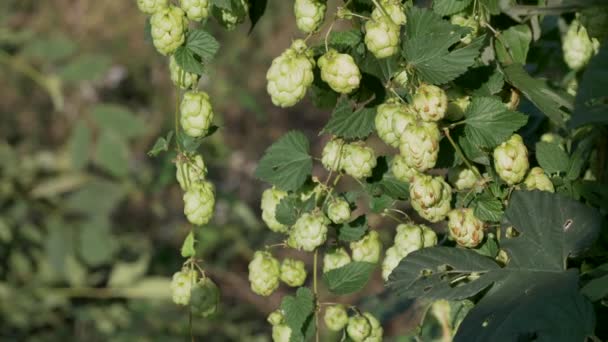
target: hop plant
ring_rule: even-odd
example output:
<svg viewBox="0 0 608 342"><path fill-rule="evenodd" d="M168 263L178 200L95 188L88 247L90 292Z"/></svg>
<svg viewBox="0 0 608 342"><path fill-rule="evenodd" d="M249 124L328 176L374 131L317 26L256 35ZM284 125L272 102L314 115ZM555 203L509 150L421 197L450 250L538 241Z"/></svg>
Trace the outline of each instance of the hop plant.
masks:
<svg viewBox="0 0 608 342"><path fill-rule="evenodd" d="M390 246L386 251L385 257L382 262L382 276L385 281L387 281L389 277L392 272L399 264L403 257L399 252L396 246Z"/></svg>
<svg viewBox="0 0 608 342"><path fill-rule="evenodd" d="M315 250L315 249L326 241L328 228L327 227L328 219L320 212L314 212L312 213L304 213L296 222L291 230L288 242L289 246L298 249L310 252Z"/></svg>
<svg viewBox="0 0 608 342"><path fill-rule="evenodd" d="M279 261L274 258L271 253L264 251L256 251L252 260L248 265L250 286L253 292L262 296L269 296L279 287L280 269Z"/></svg>
<svg viewBox="0 0 608 342"><path fill-rule="evenodd" d="M303 33L311 33L317 30L323 22L327 6L326 4L326 0L295 0L294 7L294 12L296 19L296 25Z"/></svg>
<svg viewBox="0 0 608 342"><path fill-rule="evenodd" d="M464 36L460 41L465 44L470 44L473 38L477 36L479 29L479 23L474 17L468 16L463 13L459 13L451 16L450 22L454 25L462 26L463 27L470 28L471 32Z"/></svg>
<svg viewBox="0 0 608 342"><path fill-rule="evenodd" d="M378 320L371 313L367 312L363 314L370 324L371 328L371 331L369 335L364 341L365 342L381 342L383 337L383 329Z"/></svg>
<svg viewBox="0 0 608 342"><path fill-rule="evenodd" d="M290 327L284 324L280 324L278 325L274 325L272 328L272 336L273 342L289 342L291 338L291 334L292 332Z"/></svg>
<svg viewBox="0 0 608 342"><path fill-rule="evenodd" d="M453 186L458 190L464 190L473 188L477 182L477 175L479 172L477 168L473 165L473 169L462 166L458 166L460 167L451 168L448 173L448 179Z"/></svg>
<svg viewBox="0 0 608 342"><path fill-rule="evenodd" d="M395 74L392 79L394 83L398 86L402 88L404 88L408 85L409 77L407 72L404 68Z"/></svg>
<svg viewBox="0 0 608 342"><path fill-rule="evenodd" d="M167 7L168 5L168 0L137 0L137 4L139 9L144 13L149 14L153 14Z"/></svg>
<svg viewBox="0 0 608 342"><path fill-rule="evenodd" d="M207 169L203 159L200 154L191 154L193 155L188 155L184 158L179 158L176 164L176 178L181 188L185 191L189 189L191 185L199 183L205 179L207 173Z"/></svg>
<svg viewBox="0 0 608 342"><path fill-rule="evenodd" d="M355 178L360 179L371 176L373 169L377 163L375 153L373 149L365 145L361 140L357 142L350 143L344 146L345 151L344 160L342 164L345 173Z"/></svg>
<svg viewBox="0 0 608 342"><path fill-rule="evenodd" d="M403 156L404 160L409 167L421 172L425 171L434 167L437 161L439 150L439 144L440 134L436 123L430 122L426 122L418 121L407 126L402 136L399 148L401 156Z"/></svg>
<svg viewBox="0 0 608 342"><path fill-rule="evenodd" d="M378 262L379 260L382 248L382 243L379 236L378 231L372 230L361 239L350 243L350 247L352 252L352 259L356 261L374 263Z"/></svg>
<svg viewBox="0 0 608 342"><path fill-rule="evenodd" d="M365 34L364 41L367 48L376 58L380 59L389 57L395 54L399 49L399 45L400 27L392 22L390 18L387 18L381 15L378 19L372 19L365 22ZM380 11L379 9L375 9L374 12Z"/></svg>
<svg viewBox="0 0 608 342"><path fill-rule="evenodd" d="M179 66L174 56L171 56L169 66L171 79L174 84L182 89L189 89L196 85L198 81L199 77L197 74L186 72Z"/></svg>
<svg viewBox="0 0 608 342"><path fill-rule="evenodd" d="M334 138L326 143L323 149L322 154L322 163L328 171L338 171L342 169L346 148L346 144L342 139L338 138Z"/></svg>
<svg viewBox="0 0 608 342"><path fill-rule="evenodd" d="M366 340L370 336L372 331L372 327L370 323L366 317L362 315L358 314L349 318L346 330L348 335L353 341L357 342L361 342Z"/></svg>
<svg viewBox="0 0 608 342"><path fill-rule="evenodd" d="M436 86L427 84L423 84L418 87L412 99L412 107L423 121L438 121L444 118L447 111L448 101L447 95L444 90Z"/></svg>
<svg viewBox="0 0 608 342"><path fill-rule="evenodd" d="M314 62L312 55L312 50L309 50L303 40L297 40L292 43L290 48L274 59L266 75L267 83L267 91L271 97L273 104L280 107L289 107L294 105L304 97L314 78L313 74Z"/></svg>
<svg viewBox="0 0 608 342"><path fill-rule="evenodd" d="M433 246L437 244L437 235L433 230L424 225L401 224L396 227L397 233L394 239L394 245L387 250L385 258L382 264L382 277L387 281L389 276L402 259L412 252L424 248Z"/></svg>
<svg viewBox="0 0 608 342"><path fill-rule="evenodd" d="M285 258L281 264L280 271L280 280L292 287L297 287L303 285L306 279L307 274L304 262L289 258Z"/></svg>
<svg viewBox="0 0 608 342"><path fill-rule="evenodd" d="M204 277L192 287L191 294L190 305L192 313L198 316L207 317L214 314L217 310L220 299L220 293L216 284L211 279Z"/></svg>
<svg viewBox="0 0 608 342"><path fill-rule="evenodd" d="M350 219L351 213L350 205L344 198L338 197L330 201L327 208L327 216L333 223L337 224L341 224L346 222Z"/></svg>
<svg viewBox="0 0 608 342"><path fill-rule="evenodd" d="M476 217L473 212L473 209L469 208L453 209L448 215L448 226L451 239L452 238L461 246L469 248L473 248L480 244L484 236L484 232L483 230L484 226L483 222Z"/></svg>
<svg viewBox="0 0 608 342"><path fill-rule="evenodd" d="M156 12L152 15L150 21L153 43L157 50L163 55L171 55L180 46L184 43L188 23L184 12L181 8L173 6L169 6Z"/></svg>
<svg viewBox="0 0 608 342"><path fill-rule="evenodd" d="M249 4L247 0L240 0L240 8L235 9L235 8L230 9L224 8L220 8L220 16L221 18L220 23L229 31L235 29L237 25L244 21L245 15L249 10Z"/></svg>
<svg viewBox="0 0 608 342"><path fill-rule="evenodd" d="M211 126L214 115L208 94L204 92L194 91L188 91L183 96L181 104L181 114L180 121L185 133L192 137L200 137L207 134Z"/></svg>
<svg viewBox="0 0 608 342"><path fill-rule="evenodd" d="M514 134L506 141L496 147L493 153L493 157L496 171L502 180L503 180L510 185L516 184L522 181L529 167L528 152L520 135Z"/></svg>
<svg viewBox="0 0 608 342"><path fill-rule="evenodd" d="M361 79L361 73L352 56L340 53L334 49L328 49L330 50L319 58L318 63L322 80L326 82L336 92L344 94L348 94L359 87Z"/></svg>
<svg viewBox="0 0 608 342"><path fill-rule="evenodd" d="M393 159L391 162L391 170L394 176L399 180L404 182L411 183L413 180L419 173L415 168L410 167L406 161L406 157L402 155L398 154Z"/></svg>
<svg viewBox="0 0 608 342"><path fill-rule="evenodd" d="M333 331L339 331L343 329L347 325L348 321L348 315L346 310L343 305L337 304L329 306L325 309L324 320L325 323L328 328Z"/></svg>
<svg viewBox="0 0 608 342"><path fill-rule="evenodd" d="M276 218L276 209L281 200L287 196L287 192L281 190L274 187L265 190L262 195L261 205L262 213L262 219L270 229L275 232L281 233L285 233L288 231L288 227L280 223Z"/></svg>
<svg viewBox="0 0 608 342"><path fill-rule="evenodd" d="M462 119L467 109L470 104L471 100L470 96L466 95L461 91L457 89L452 88L445 92L448 98L448 104L445 119L452 121L456 121Z"/></svg>
<svg viewBox="0 0 608 342"><path fill-rule="evenodd" d="M404 25L407 20L401 0L380 0L379 4L381 5L385 12L376 7L372 12L372 19L376 20L382 18L386 18L385 11L388 16L393 24L398 25Z"/></svg>
<svg viewBox="0 0 608 342"><path fill-rule="evenodd" d="M215 203L214 187L212 183L206 181L202 181L190 186L183 196L184 206L184 212L187 218L192 224L200 226L209 222L213 215Z"/></svg>
<svg viewBox="0 0 608 342"><path fill-rule="evenodd" d="M536 189L542 191L553 192L555 191L554 186L549 177L545 174L544 170L540 167L535 167L530 170L528 175L524 181L524 184L528 190L532 190Z"/></svg>
<svg viewBox="0 0 608 342"><path fill-rule="evenodd" d="M278 325L284 323L284 314L282 310L281 309L277 309L269 314L268 318L267 316L267 321L272 325Z"/></svg>
<svg viewBox="0 0 608 342"><path fill-rule="evenodd" d="M210 8L210 0L180 0L180 6L185 12L189 20L200 22L201 20L205 19L209 16Z"/></svg>
<svg viewBox="0 0 608 342"><path fill-rule="evenodd" d="M351 262L351 257L345 249L340 247L341 248L336 248L329 252L324 255L323 262L323 273L326 273L332 270L345 266Z"/></svg>
<svg viewBox="0 0 608 342"><path fill-rule="evenodd" d="M401 103L396 99L390 99L378 106L375 121L375 127L379 137L387 144L393 147L398 147L403 132L408 125L415 121L415 116L407 105Z"/></svg>
<svg viewBox="0 0 608 342"><path fill-rule="evenodd" d="M198 274L195 270L191 270L187 268L185 268L180 271L175 273L172 278L170 286L172 293L172 299L175 304L180 305L189 305L191 296L191 292L193 285L197 283Z"/></svg>
<svg viewBox="0 0 608 342"><path fill-rule="evenodd" d="M570 25L562 43L562 48L564 55L564 60L569 67L574 70L578 70L586 66L593 55L599 51L599 42L594 38L589 37L587 30L580 22L577 18Z"/></svg>
<svg viewBox="0 0 608 342"><path fill-rule="evenodd" d="M421 174L414 179L410 186L410 191L411 205L421 217L431 222L437 222L444 219L450 210L450 205L452 193L451 187L440 177L435 177Z"/></svg>

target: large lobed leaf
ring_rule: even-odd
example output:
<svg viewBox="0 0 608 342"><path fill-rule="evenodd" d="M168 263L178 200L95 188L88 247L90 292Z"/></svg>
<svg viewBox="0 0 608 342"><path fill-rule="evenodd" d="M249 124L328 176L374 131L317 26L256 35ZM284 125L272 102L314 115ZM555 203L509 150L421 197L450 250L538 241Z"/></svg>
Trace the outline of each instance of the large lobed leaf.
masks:
<svg viewBox="0 0 608 342"><path fill-rule="evenodd" d="M295 342L304 341L304 337L309 324L308 324L313 313L315 305L314 302L315 300L314 295L308 288L302 287L297 289L296 296L285 296L282 300L280 307L283 311L285 319L285 324L291 328L292 332L290 341Z"/></svg>
<svg viewBox="0 0 608 342"><path fill-rule="evenodd" d="M352 262L344 266L324 273L323 278L331 292L340 295L350 294L351 293L356 292L364 288L368 281L376 265L372 263L364 262Z"/></svg>
<svg viewBox="0 0 608 342"><path fill-rule="evenodd" d="M373 131L376 112L376 108L367 108L365 107L354 111L350 101L346 98L341 98L338 103L331 117L321 132L322 133L329 133L346 139L363 138L367 137Z"/></svg>
<svg viewBox="0 0 608 342"><path fill-rule="evenodd" d="M496 146L507 139L514 132L526 124L527 120L526 116L518 112L508 110L504 104L497 98L489 97L474 97L472 100L465 113L466 122L465 133L470 142L478 146L491 148Z"/></svg>

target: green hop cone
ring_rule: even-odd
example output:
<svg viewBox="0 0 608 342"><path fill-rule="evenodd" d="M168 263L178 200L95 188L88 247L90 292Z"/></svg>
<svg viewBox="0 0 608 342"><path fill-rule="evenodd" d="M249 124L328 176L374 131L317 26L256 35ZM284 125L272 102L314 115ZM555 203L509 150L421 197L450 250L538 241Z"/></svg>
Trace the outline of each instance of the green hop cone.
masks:
<svg viewBox="0 0 608 342"><path fill-rule="evenodd" d="M439 150L439 144L440 134L437 124L433 122L427 122L419 121L408 125L403 133L399 147L401 156L403 156L405 161L408 166L420 172L425 171L434 167L437 161Z"/></svg>
<svg viewBox="0 0 608 342"><path fill-rule="evenodd" d="M203 136L207 134L211 126L214 115L212 107L207 93L198 91L188 91L183 96L181 103L181 112L180 119L181 125L186 134L195 138Z"/></svg>
<svg viewBox="0 0 608 342"><path fill-rule="evenodd" d="M348 94L359 87L361 79L361 73L352 56L340 53L332 48L318 59L318 65L320 69L320 73L322 80L326 82L334 91L344 94Z"/></svg>
<svg viewBox="0 0 608 342"><path fill-rule="evenodd" d="M187 191L183 194L184 208L184 214L191 223L199 226L208 223L211 219L214 213L215 201L214 187L212 183L206 181L202 181L195 184L191 184Z"/></svg>
<svg viewBox="0 0 608 342"><path fill-rule="evenodd" d="M193 21L199 22L204 19L205 19L209 16L210 8L210 0L180 0L180 6L185 12L188 18Z"/></svg>
<svg viewBox="0 0 608 342"><path fill-rule="evenodd" d="M350 243L350 247L352 252L352 260L362 262L376 263L379 261L382 248L382 243L379 236L378 231L372 230L359 240Z"/></svg>
<svg viewBox="0 0 608 342"><path fill-rule="evenodd" d="M247 0L241 0L240 3L237 3L237 7L233 7L229 9L216 6L213 7L214 16L216 17L222 26L223 26L229 31L235 29L237 25L243 22L249 10L249 4ZM234 3L231 5L234 6Z"/></svg>
<svg viewBox="0 0 608 342"><path fill-rule="evenodd" d="M394 176L399 180L404 182L411 183L413 180L419 173L416 169L409 166L406 161L406 157L402 155L398 154L399 155L395 155L391 162L391 170Z"/></svg>
<svg viewBox="0 0 608 342"><path fill-rule="evenodd" d="M380 0L379 3L381 5L385 12L376 7L372 12L372 19L386 18L385 11L394 25L404 25L407 20L401 0Z"/></svg>
<svg viewBox="0 0 608 342"><path fill-rule="evenodd" d="M349 318L346 330L348 335L352 340L356 342L360 342L365 341L366 338L371 335L372 327L370 323L366 317L358 314Z"/></svg>
<svg viewBox="0 0 608 342"><path fill-rule="evenodd" d="M431 222L437 222L444 219L450 210L450 205L452 194L451 186L440 177L435 177L428 175L421 174L414 179L410 186L410 193L411 205L421 217Z"/></svg>
<svg viewBox="0 0 608 342"><path fill-rule="evenodd" d="M269 296L279 287L280 269L279 261L274 258L271 253L264 251L256 251L252 260L248 265L250 286L253 292L262 296Z"/></svg>
<svg viewBox="0 0 608 342"><path fill-rule="evenodd" d="M168 5L168 0L137 0L137 3L138 7L143 13L148 14L153 14L167 7Z"/></svg>
<svg viewBox="0 0 608 342"><path fill-rule="evenodd" d="M328 328L333 331L339 331L343 329L347 325L348 321L348 315L346 310L343 305L337 304L329 306L325 309L324 320L325 323Z"/></svg>
<svg viewBox="0 0 608 342"><path fill-rule="evenodd" d="M328 171L332 171L336 172L341 170L344 160L346 148L346 144L342 139L338 138L334 138L327 142L323 149L322 154L322 164Z"/></svg>
<svg viewBox="0 0 608 342"><path fill-rule="evenodd" d="M281 190L274 187L265 190L262 195L261 205L262 213L262 219L270 229L275 232L281 233L285 233L288 231L288 227L280 223L276 218L276 209L281 200L287 196L287 192Z"/></svg>
<svg viewBox="0 0 608 342"><path fill-rule="evenodd" d="M423 121L433 121L433 122L441 120L445 115L447 111L448 99L446 92L442 89L436 86L427 84L421 84L419 87L413 97L412 104L413 108Z"/></svg>
<svg viewBox="0 0 608 342"><path fill-rule="evenodd" d="M280 271L280 280L292 287L297 287L303 285L306 279L307 274L304 262L295 259L285 258L281 264Z"/></svg>
<svg viewBox="0 0 608 342"><path fill-rule="evenodd" d="M291 334L292 332L290 327L284 324L280 324L278 325L274 325L272 328L272 336L273 342L289 342L291 338Z"/></svg>
<svg viewBox="0 0 608 342"><path fill-rule="evenodd" d="M462 26L463 27L470 28L471 32L466 35L459 40L464 44L469 44L473 41L471 40L478 35L479 27L479 23L474 17L468 16L463 13L459 13L451 16L450 22L454 25Z"/></svg>
<svg viewBox="0 0 608 342"><path fill-rule="evenodd" d="M465 190L473 188L477 183L478 180L477 175L479 171L474 165L472 169L462 166L458 166L460 167L451 168L448 173L448 179L453 186L458 190Z"/></svg>
<svg viewBox="0 0 608 342"><path fill-rule="evenodd" d="M579 85L578 81L574 76L566 85L566 92L571 95L575 97L576 97L578 91Z"/></svg>
<svg viewBox="0 0 608 342"><path fill-rule="evenodd" d="M210 278L202 278L198 283L194 285L191 291L191 298L190 303L191 311L195 316L207 317L214 314L217 310L220 299L220 293L216 284Z"/></svg>
<svg viewBox="0 0 608 342"><path fill-rule="evenodd" d="M469 248L474 248L480 244L484 237L484 223L475 216L472 208L461 208L459 209L455 209L449 212L448 217L448 225L450 237L454 239L461 246Z"/></svg>
<svg viewBox="0 0 608 342"><path fill-rule="evenodd" d="M564 60L569 67L574 70L578 70L586 66L591 58L599 49L599 42L594 38L589 37L586 28L582 26L579 20L575 19L570 25L566 34L563 39L562 48L564 55Z"/></svg>
<svg viewBox="0 0 608 342"><path fill-rule="evenodd" d="M312 50L308 49L303 40L295 40L290 47L279 56L273 60L271 65L266 75L267 83L267 91L271 97L273 104L280 107L289 107L294 105L302 99L303 99L314 78L313 71L315 63L312 54Z"/></svg>
<svg viewBox="0 0 608 342"><path fill-rule="evenodd" d="M387 281L389 277L392 272L399 264L403 257L400 253L396 246L392 246L386 250L385 258L383 259L381 269L382 267L382 276L385 281Z"/></svg>
<svg viewBox="0 0 608 342"><path fill-rule="evenodd" d="M293 248L310 252L314 250L326 241L328 229L327 226L328 220L321 212L313 212L311 213L304 213L296 222L290 232L290 236L288 241L288 245Z"/></svg>
<svg viewBox="0 0 608 342"><path fill-rule="evenodd" d="M401 224L397 226L397 232L394 241L395 247L400 255L404 257L413 252L422 248L429 247L436 245L437 241L436 233L425 225Z"/></svg>
<svg viewBox="0 0 608 342"><path fill-rule="evenodd" d="M374 150L371 148L366 146L362 140L344 145L345 153L344 160L342 164L345 173L355 178L360 179L372 176L373 168L376 166L377 162Z"/></svg>
<svg viewBox="0 0 608 342"><path fill-rule="evenodd" d="M184 43L188 23L184 12L180 7L170 6L156 12L152 15L150 20L151 30L151 34L154 45L159 52L164 55L170 55L179 47Z"/></svg>
<svg viewBox="0 0 608 342"><path fill-rule="evenodd" d="M207 173L207 169L203 159L200 154L191 154L179 159L176 163L176 178L181 188L185 191L189 189L191 185L196 184L204 180Z"/></svg>
<svg viewBox="0 0 608 342"><path fill-rule="evenodd" d="M406 127L416 120L415 115L408 106L400 102L396 99L390 99L378 106L375 121L375 127L379 137L387 144L393 147L398 147L400 142L401 136Z"/></svg>
<svg viewBox="0 0 608 342"><path fill-rule="evenodd" d="M370 335L363 341L365 342L381 342L383 338L383 329L379 322L371 313L367 312L366 311L363 315L368 321L370 323L371 329Z"/></svg>
<svg viewBox="0 0 608 342"><path fill-rule="evenodd" d="M345 199L338 197L329 202L327 209L327 216L333 223L337 224L341 224L346 222L350 219L351 211L349 203Z"/></svg>
<svg viewBox="0 0 608 342"><path fill-rule="evenodd" d="M197 74L186 72L180 67L174 57L175 56L170 56L170 62L169 66L171 79L174 84L182 89L189 89L193 87L198 81L199 77Z"/></svg>
<svg viewBox="0 0 608 342"><path fill-rule="evenodd" d="M365 34L364 41L367 48L376 58L380 59L389 57L395 54L399 49L400 26L393 23L390 19L380 15L380 18L366 21L365 26ZM377 8L374 12L379 11Z"/></svg>
<svg viewBox="0 0 608 342"><path fill-rule="evenodd" d="M176 272L173 276L171 281L170 288L172 292L172 299L175 304L182 305L188 305L190 302L192 286L197 282L198 274L195 270L190 270L184 267L180 272Z"/></svg>
<svg viewBox="0 0 608 342"><path fill-rule="evenodd" d="M452 121L456 121L462 119L471 101L470 96L466 95L461 90L452 88L446 91L447 96L448 100L447 110L445 115L445 119Z"/></svg>
<svg viewBox="0 0 608 342"><path fill-rule="evenodd" d="M326 4L326 0L295 0L294 7L294 15L295 13L297 27L304 33L311 33L317 30L323 22L327 6Z"/></svg>
<svg viewBox="0 0 608 342"><path fill-rule="evenodd" d="M537 190L551 192L555 192L554 186L549 177L545 174L544 170L540 167L535 167L530 170L528 175L524 181L524 184L528 190L532 190L536 189Z"/></svg>
<svg viewBox="0 0 608 342"><path fill-rule="evenodd" d="M404 88L407 86L409 79L408 72L404 69L402 69L395 74L392 79L394 83L395 84L399 87Z"/></svg>
<svg viewBox="0 0 608 342"><path fill-rule="evenodd" d="M268 318L267 316L267 321L272 325L278 325L284 323L284 314L282 310L281 309L277 309L269 314Z"/></svg>
<svg viewBox="0 0 608 342"><path fill-rule="evenodd" d="M343 248L339 247L332 250L328 252L324 255L323 262L323 273L326 273L332 270L345 266L351 262L351 258L347 251Z"/></svg>
<svg viewBox="0 0 608 342"><path fill-rule="evenodd" d="M507 140L494 149L493 156L495 169L499 176L503 180L509 185L513 185L521 182L529 168L528 151L520 135L514 134Z"/></svg>

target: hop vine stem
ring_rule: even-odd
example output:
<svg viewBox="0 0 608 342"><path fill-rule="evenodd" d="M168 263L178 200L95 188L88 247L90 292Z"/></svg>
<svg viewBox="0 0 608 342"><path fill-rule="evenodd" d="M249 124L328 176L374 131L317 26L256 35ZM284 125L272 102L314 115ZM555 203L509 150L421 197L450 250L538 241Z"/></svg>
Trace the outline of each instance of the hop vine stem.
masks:
<svg viewBox="0 0 608 342"><path fill-rule="evenodd" d="M447 128L443 128L443 131L446 137L457 153L461 158L467 166L470 170L471 169L479 180L482 180L483 178L477 169L473 167L473 166L465 156L461 149L460 148L453 139L450 134L449 128L445 127Z"/></svg>

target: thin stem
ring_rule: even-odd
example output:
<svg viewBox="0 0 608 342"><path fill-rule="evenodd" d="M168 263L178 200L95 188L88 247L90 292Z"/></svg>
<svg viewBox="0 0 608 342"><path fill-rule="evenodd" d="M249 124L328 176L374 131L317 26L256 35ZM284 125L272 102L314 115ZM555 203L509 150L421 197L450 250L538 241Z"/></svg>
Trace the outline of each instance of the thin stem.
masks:
<svg viewBox="0 0 608 342"><path fill-rule="evenodd" d="M325 41L325 49L327 53L329 49L328 45L328 42L329 36L333 28L335 22L335 18L330 25L326 33L324 43Z"/></svg>
<svg viewBox="0 0 608 342"><path fill-rule="evenodd" d="M454 148L459 156L461 157L469 169L471 169L475 174L477 178L481 180L482 176L478 173L480 172L475 168L473 166L468 160L460 148L455 142L452 138L450 134L449 130L446 126L446 128L442 129L446 137Z"/></svg>
<svg viewBox="0 0 608 342"><path fill-rule="evenodd" d="M313 260L314 265L313 266L313 292L315 296L316 303L315 308L315 319L316 329L315 336L316 342L320 341L319 318L319 310L318 305L319 301L318 294L317 273L318 255L318 251L319 250L315 249Z"/></svg>

